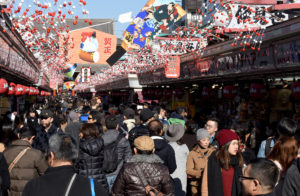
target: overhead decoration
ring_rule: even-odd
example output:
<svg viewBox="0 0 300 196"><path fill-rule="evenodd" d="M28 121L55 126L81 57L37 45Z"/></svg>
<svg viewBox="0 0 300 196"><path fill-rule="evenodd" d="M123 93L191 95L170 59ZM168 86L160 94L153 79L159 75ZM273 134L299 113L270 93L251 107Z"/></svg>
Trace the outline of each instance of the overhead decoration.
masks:
<svg viewBox="0 0 300 196"><path fill-rule="evenodd" d="M85 29L76 30L68 34L72 39L72 43L67 46L63 47L61 51L62 58L64 58L67 63L72 64L78 63L81 64L107 64L106 61L116 50L117 40L117 36L106 33L90 28L83 28ZM64 37L61 37L60 41L61 45L64 43Z"/></svg>
<svg viewBox="0 0 300 196"><path fill-rule="evenodd" d="M39 1L35 0L26 2L23 0L15 0L10 2L3 12L10 14L10 18L12 23L7 26L12 31L17 31L22 37L26 46L41 63L42 67L41 71L47 75L49 79L61 82L63 81L63 73L61 72L66 63L65 59L61 57L59 47L72 45L72 39L68 34L70 31L70 24L67 24L67 20L73 20L73 25L76 25L79 18L79 14L84 16L87 26L92 25L92 22L89 18L89 12L86 8L87 2L83 0L69 1L60 1L56 0L48 1ZM60 39L63 40L60 44Z"/></svg>
<svg viewBox="0 0 300 196"><path fill-rule="evenodd" d="M5 79L1 78L0 79L0 94L3 94L7 92L8 88L8 83Z"/></svg>
<svg viewBox="0 0 300 196"><path fill-rule="evenodd" d="M138 50L149 44L151 41L163 31L170 30L170 27L182 18L187 13L173 0L163 0L165 1L157 0L149 0L146 4L126 29L123 34L122 48L117 51L107 60L108 64L113 65L128 51L134 50Z"/></svg>

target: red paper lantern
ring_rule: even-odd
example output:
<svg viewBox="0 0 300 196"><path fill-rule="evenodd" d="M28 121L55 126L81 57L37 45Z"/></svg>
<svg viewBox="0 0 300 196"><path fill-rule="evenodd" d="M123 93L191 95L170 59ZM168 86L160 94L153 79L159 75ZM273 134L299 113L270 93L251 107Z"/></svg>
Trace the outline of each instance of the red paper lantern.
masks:
<svg viewBox="0 0 300 196"><path fill-rule="evenodd" d="M156 89L155 92L155 97L159 99L163 96L163 90L161 89Z"/></svg>
<svg viewBox="0 0 300 196"><path fill-rule="evenodd" d="M14 95L16 86L16 84L12 83L10 83L8 91L8 95Z"/></svg>
<svg viewBox="0 0 300 196"><path fill-rule="evenodd" d="M40 92L37 88L36 90L36 95L39 95L40 93Z"/></svg>
<svg viewBox="0 0 300 196"><path fill-rule="evenodd" d="M42 90L40 93L40 96L44 96L45 94L44 90L43 92Z"/></svg>
<svg viewBox="0 0 300 196"><path fill-rule="evenodd" d="M266 88L264 84L251 84L250 89L250 96L254 99L259 99L265 95L266 93Z"/></svg>
<svg viewBox="0 0 300 196"><path fill-rule="evenodd" d="M8 83L5 79L1 78L0 81L0 94L3 94L7 92L8 88Z"/></svg>
<svg viewBox="0 0 300 196"><path fill-rule="evenodd" d="M294 83L293 84L291 88L292 92L293 99L294 98L296 100L300 100L300 82L296 82Z"/></svg>
<svg viewBox="0 0 300 196"><path fill-rule="evenodd" d="M203 87L202 92L202 97L206 99L210 97L211 95L212 89L209 87Z"/></svg>
<svg viewBox="0 0 300 196"><path fill-rule="evenodd" d="M142 92L143 97L147 97L148 95L148 89L144 88L143 87Z"/></svg>
<svg viewBox="0 0 300 196"><path fill-rule="evenodd" d="M178 98L182 98L184 95L184 91L181 89L175 89L175 94Z"/></svg>
<svg viewBox="0 0 300 196"><path fill-rule="evenodd" d="M155 95L155 90L151 88L149 88L148 90L148 94L151 98L152 97Z"/></svg>
<svg viewBox="0 0 300 196"><path fill-rule="evenodd" d="M170 98L172 95L172 90L170 89L164 89L163 94L164 97L166 98Z"/></svg>
<svg viewBox="0 0 300 196"><path fill-rule="evenodd" d="M19 84L17 84L16 87L15 91L15 95L20 96L18 95L23 95L24 87L23 85Z"/></svg>
<svg viewBox="0 0 300 196"><path fill-rule="evenodd" d="M25 87L25 94L27 94L27 96L30 92L30 87L26 86Z"/></svg>
<svg viewBox="0 0 300 196"><path fill-rule="evenodd" d="M225 98L229 98L230 99L235 97L236 95L237 97L237 87L230 85L226 86L225 86L223 90L223 94Z"/></svg>

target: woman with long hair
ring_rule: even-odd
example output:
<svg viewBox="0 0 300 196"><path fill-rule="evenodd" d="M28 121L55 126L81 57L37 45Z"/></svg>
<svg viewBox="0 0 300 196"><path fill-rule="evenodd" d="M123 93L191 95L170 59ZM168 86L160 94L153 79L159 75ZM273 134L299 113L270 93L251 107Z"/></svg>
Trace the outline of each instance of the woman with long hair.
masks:
<svg viewBox="0 0 300 196"><path fill-rule="evenodd" d="M281 173L284 173L289 168L292 163L297 157L298 153L299 145L296 139L293 138L295 137L280 137L276 143L275 144L267 158L273 161L281 171Z"/></svg>
<svg viewBox="0 0 300 196"><path fill-rule="evenodd" d="M82 125L80 132L80 136L79 153L77 164L79 174L87 177L92 178L102 184L103 187L108 190L108 187L106 177L102 169L103 165L104 157L104 142L102 138L100 136L99 131L96 125L87 123Z"/></svg>
<svg viewBox="0 0 300 196"><path fill-rule="evenodd" d="M217 134L216 138L219 144L219 149L213 153L208 159L208 164L204 171L202 185L202 196L238 196L242 195L242 190L239 178L242 174L242 169L244 165L242 154L239 147L239 138L237 134L232 130L227 129L223 129Z"/></svg>
<svg viewBox="0 0 300 196"><path fill-rule="evenodd" d="M286 173L289 167L290 167L294 160L296 160L298 155L299 145L297 141L294 137L290 137L282 136L276 142L270 153L267 157L269 159L273 161L277 166L280 171L280 178L278 183L276 187L275 188L275 195L278 196L282 195L282 189Z"/></svg>

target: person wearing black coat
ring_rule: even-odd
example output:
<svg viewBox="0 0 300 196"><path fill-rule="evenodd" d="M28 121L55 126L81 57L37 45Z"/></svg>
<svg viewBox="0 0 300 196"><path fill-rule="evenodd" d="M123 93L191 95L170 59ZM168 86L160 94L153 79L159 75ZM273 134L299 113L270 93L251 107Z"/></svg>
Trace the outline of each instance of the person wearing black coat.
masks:
<svg viewBox="0 0 300 196"><path fill-rule="evenodd" d="M6 160L3 154L1 152L0 155L0 184L1 188L0 192L1 191L0 195L2 196L6 196L8 195L7 191L10 187L10 175L8 169L8 165Z"/></svg>
<svg viewBox="0 0 300 196"><path fill-rule="evenodd" d="M94 186L90 183L90 179L84 176L77 175L72 164L78 155L78 149L77 151L75 140L71 136L64 134L55 134L50 137L49 142L49 156L48 160L50 167L46 171L44 175L36 178L32 180L27 183L21 196L55 196L53 195L61 196L65 195L74 196L92 196L92 190L94 190L96 196L109 196L108 192L101 184L94 180ZM70 185L69 194L66 194L68 189ZM74 179L72 183L72 178Z"/></svg>
<svg viewBox="0 0 300 196"><path fill-rule="evenodd" d="M45 153L46 152L48 151L48 147L49 147L48 143L50 136L51 136L56 133L61 134L63 134L63 132L60 128L56 127L53 123L53 113L49 110L43 110L40 115L41 123L41 125L40 126L35 128L36 130L36 136L34 139L32 146L34 148L40 150Z"/></svg>
<svg viewBox="0 0 300 196"><path fill-rule="evenodd" d="M80 133L81 137L79 147L79 151L78 164L79 174L90 178L94 178L97 182L101 183L104 188L108 190L108 186L106 176L102 170L104 158L103 149L104 151L104 143L103 139L99 136L99 132L95 124L84 124L81 129Z"/></svg>
<svg viewBox="0 0 300 196"><path fill-rule="evenodd" d="M155 147L155 151L154 153L160 157L164 162L164 165L168 167L169 171L170 175L171 174L175 171L177 167L174 149L168 144L166 140L165 140L161 137L163 133L163 127L162 123L158 120L154 120L149 123L149 129L151 138L154 140Z"/></svg>

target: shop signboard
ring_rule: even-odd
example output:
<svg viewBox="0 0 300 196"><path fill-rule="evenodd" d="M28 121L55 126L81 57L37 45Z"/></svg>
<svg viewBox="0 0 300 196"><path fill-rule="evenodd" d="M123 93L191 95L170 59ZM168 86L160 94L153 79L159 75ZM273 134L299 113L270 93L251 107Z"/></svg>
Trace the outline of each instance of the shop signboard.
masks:
<svg viewBox="0 0 300 196"><path fill-rule="evenodd" d="M186 39L179 40L172 38L165 38L159 37L153 40L152 45L152 51L154 54L167 55L179 55L184 54L190 52L197 51L207 46L207 38L204 36L200 38Z"/></svg>
<svg viewBox="0 0 300 196"><path fill-rule="evenodd" d="M165 74L166 78L178 78L180 75L180 57L178 56L171 56L170 55L169 60L165 68Z"/></svg>
<svg viewBox="0 0 300 196"><path fill-rule="evenodd" d="M205 26L210 26L211 28L215 26L224 27L228 31L247 31L250 29L263 29L269 26L271 26L289 19L289 16L281 11L277 11L273 13L268 12L267 9L271 5L254 5L244 4L230 3L225 6L220 4L221 3L210 2L210 0L204 0L204 6L202 6L202 12L204 13L203 24Z"/></svg>
<svg viewBox="0 0 300 196"><path fill-rule="evenodd" d="M276 44L274 47L274 55L277 67L297 66L299 66L300 60L300 40L296 40L298 41L291 41L287 43Z"/></svg>

